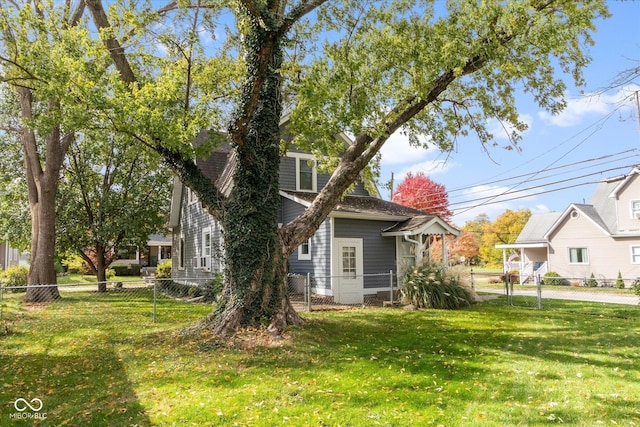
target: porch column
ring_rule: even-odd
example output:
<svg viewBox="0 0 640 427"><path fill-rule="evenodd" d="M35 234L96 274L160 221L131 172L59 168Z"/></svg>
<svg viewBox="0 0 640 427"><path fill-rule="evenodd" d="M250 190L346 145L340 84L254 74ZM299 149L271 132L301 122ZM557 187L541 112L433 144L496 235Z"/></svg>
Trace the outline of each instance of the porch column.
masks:
<svg viewBox="0 0 640 427"><path fill-rule="evenodd" d="M506 248L503 248L503 271L504 273L508 273L507 260L506 252Z"/></svg>
<svg viewBox="0 0 640 427"><path fill-rule="evenodd" d="M448 265L448 254L446 236L445 234L441 234L442 244L442 257L443 267L446 269Z"/></svg>

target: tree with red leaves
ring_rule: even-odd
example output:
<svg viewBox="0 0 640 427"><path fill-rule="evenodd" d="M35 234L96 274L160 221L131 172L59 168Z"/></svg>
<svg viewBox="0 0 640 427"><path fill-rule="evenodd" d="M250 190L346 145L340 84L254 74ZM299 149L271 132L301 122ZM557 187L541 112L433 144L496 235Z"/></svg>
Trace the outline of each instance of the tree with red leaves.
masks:
<svg viewBox="0 0 640 427"><path fill-rule="evenodd" d="M429 214L437 215L448 222L453 214L449 207L448 195L444 185L437 183L432 180L422 172L415 174L409 172L393 193L392 198L393 202L422 211Z"/></svg>

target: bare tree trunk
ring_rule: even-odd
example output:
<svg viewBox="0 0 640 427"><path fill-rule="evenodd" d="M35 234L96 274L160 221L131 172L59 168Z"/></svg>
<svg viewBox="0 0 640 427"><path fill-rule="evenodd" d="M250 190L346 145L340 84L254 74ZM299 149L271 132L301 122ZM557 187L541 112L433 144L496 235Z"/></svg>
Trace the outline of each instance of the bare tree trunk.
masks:
<svg viewBox="0 0 640 427"><path fill-rule="evenodd" d="M98 286L98 292L107 292L106 273L107 266L106 263L104 249L101 245L96 245L96 269L95 273L97 278Z"/></svg>
<svg viewBox="0 0 640 427"><path fill-rule="evenodd" d="M55 244L55 189L45 188L51 185L47 182L43 182L40 187L46 187L37 194L38 202L31 204L32 230L32 241L30 267L28 279L28 285L26 296L26 302L46 302L61 298L56 284L57 280L54 266Z"/></svg>
<svg viewBox="0 0 640 427"><path fill-rule="evenodd" d="M32 222L32 241L30 267L26 297L27 302L47 302L60 298L54 265L56 220L55 215L56 209L56 194L60 170L68 145L72 139L72 135L61 136L60 128L54 126L51 131L45 138L46 152L43 165L34 130L25 128L22 132L22 138L24 153L25 171ZM31 91L25 88L18 88L18 94L20 98L21 116L27 119L33 118L32 104L34 99ZM52 110L59 110L59 104L55 102L48 102L48 108Z"/></svg>

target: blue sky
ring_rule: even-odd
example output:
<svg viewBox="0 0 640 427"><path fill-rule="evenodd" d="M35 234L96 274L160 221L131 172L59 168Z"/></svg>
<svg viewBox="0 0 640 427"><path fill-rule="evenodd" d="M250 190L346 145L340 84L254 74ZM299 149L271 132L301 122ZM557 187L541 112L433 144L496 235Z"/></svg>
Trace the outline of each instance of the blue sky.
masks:
<svg viewBox="0 0 640 427"><path fill-rule="evenodd" d="M471 137L459 140L456 152L447 153L410 147L401 133L394 134L382 150L381 184L390 180L392 171L397 185L408 172L423 172L436 182L444 184L448 192L450 207L454 212L453 223L459 226L481 214L486 214L493 220L507 209L528 208L534 213L564 210L571 203L588 203L597 182L602 179L627 173L633 164L640 164L640 134L634 92L640 89L640 82L600 93L622 71L640 65L640 1L612 1L608 2L612 17L597 22L598 31L592 36L597 44L589 49L592 61L585 70L586 87L575 88L568 77L567 108L561 115L550 116L523 96L518 100L521 116L530 127L520 143L521 151L496 148L485 151L478 140ZM496 131L497 142L504 146L507 141ZM383 197L389 198L388 191L380 186Z"/></svg>

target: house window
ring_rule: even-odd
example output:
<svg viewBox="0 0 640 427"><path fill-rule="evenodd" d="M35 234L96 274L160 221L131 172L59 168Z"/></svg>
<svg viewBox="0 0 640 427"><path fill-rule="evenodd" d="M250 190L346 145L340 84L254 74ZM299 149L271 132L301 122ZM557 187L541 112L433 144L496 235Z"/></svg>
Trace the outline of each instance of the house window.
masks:
<svg viewBox="0 0 640 427"><path fill-rule="evenodd" d="M207 228L202 231L202 249L200 261L200 267L208 271L212 270L211 269L212 240L211 232L210 228Z"/></svg>
<svg viewBox="0 0 640 427"><path fill-rule="evenodd" d="M308 239L307 241L301 244L298 248L298 260L311 260L311 239Z"/></svg>
<svg viewBox="0 0 640 427"><path fill-rule="evenodd" d="M296 190L301 191L317 191L317 184L316 186L317 174L315 164L312 158L308 156L296 157Z"/></svg>
<svg viewBox="0 0 640 427"><path fill-rule="evenodd" d="M346 277L352 278L356 278L356 247L344 246L342 249L342 275Z"/></svg>
<svg viewBox="0 0 640 427"><path fill-rule="evenodd" d="M589 264L587 248L569 248L569 263L574 264Z"/></svg>
<svg viewBox="0 0 640 427"><path fill-rule="evenodd" d="M631 214L632 218L639 219L640 219L640 200L635 200L631 202Z"/></svg>
<svg viewBox="0 0 640 427"><path fill-rule="evenodd" d="M631 258L632 264L640 264L640 246L632 246L631 249Z"/></svg>
<svg viewBox="0 0 640 427"><path fill-rule="evenodd" d="M188 198L188 203L191 204L196 202L197 200L197 196L195 192L189 188L187 188Z"/></svg>
<svg viewBox="0 0 640 427"><path fill-rule="evenodd" d="M184 235L180 235L179 246L178 251L179 249L178 256L178 268L180 269L184 269L185 267L185 242Z"/></svg>

